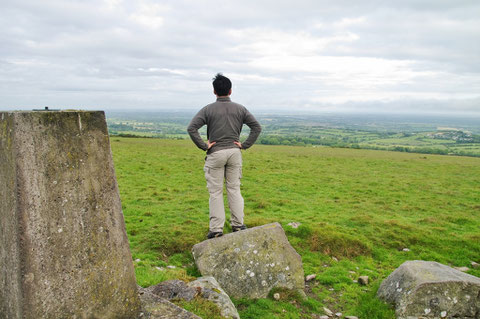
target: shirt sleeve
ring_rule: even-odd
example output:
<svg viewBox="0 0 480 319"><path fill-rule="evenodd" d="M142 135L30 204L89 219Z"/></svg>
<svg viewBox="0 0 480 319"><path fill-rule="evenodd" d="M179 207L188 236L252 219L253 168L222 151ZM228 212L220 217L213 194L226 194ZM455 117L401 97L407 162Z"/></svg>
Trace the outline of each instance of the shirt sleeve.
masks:
<svg viewBox="0 0 480 319"><path fill-rule="evenodd" d="M250 131L249 135L246 140L242 143L242 147L243 149L247 149L253 145L261 132L261 127L259 123L255 118L249 111L245 109L246 113L245 114L243 123L247 125L250 129Z"/></svg>
<svg viewBox="0 0 480 319"><path fill-rule="evenodd" d="M200 128L206 124L206 107L204 107L197 113L188 126L187 130L192 140L198 148L202 149L202 150L206 151L208 150L208 146L203 140L200 135L198 131Z"/></svg>

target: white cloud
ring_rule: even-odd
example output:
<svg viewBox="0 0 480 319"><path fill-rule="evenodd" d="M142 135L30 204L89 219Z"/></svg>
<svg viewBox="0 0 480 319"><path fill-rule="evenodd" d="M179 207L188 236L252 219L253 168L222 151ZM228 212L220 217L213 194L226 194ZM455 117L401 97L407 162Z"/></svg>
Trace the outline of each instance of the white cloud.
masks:
<svg viewBox="0 0 480 319"><path fill-rule="evenodd" d="M339 28L344 28L353 26L361 24L363 24L367 21L366 17L356 17L354 18L343 18L338 21L333 23L333 26Z"/></svg>
<svg viewBox="0 0 480 319"><path fill-rule="evenodd" d="M129 16L129 19L139 24L152 29L157 29L161 27L164 23L164 17L162 16L170 10L167 6L154 3L142 3L137 9L134 13Z"/></svg>
<svg viewBox="0 0 480 319"><path fill-rule="evenodd" d="M329 36L319 37L314 36L308 32L304 31L299 31L287 32L279 30L258 28L250 28L246 29L229 30L226 35L236 39L239 43L230 50L235 54L247 54L253 56L269 57L270 56L306 56L320 54L325 49L327 45L331 45L337 43L346 43L353 42L359 38L356 34L349 32L345 32Z"/></svg>
<svg viewBox="0 0 480 319"><path fill-rule="evenodd" d="M480 40L480 3L476 1L403 1L389 2L340 0L334 3L322 0L277 1L271 0L233 2L167 0L160 2L145 0L63 1L3 0L0 5L0 82L1 108L34 104L70 107L94 105L110 108L137 106L146 108L173 107L198 107L212 100L211 79L218 71L230 76L234 84L234 99L254 107L323 109L328 106L339 109L348 103L368 104L394 110L404 101L430 101L415 106L432 112L435 108L421 105L442 105L442 110L465 110L480 109ZM458 109L455 105L470 105Z"/></svg>

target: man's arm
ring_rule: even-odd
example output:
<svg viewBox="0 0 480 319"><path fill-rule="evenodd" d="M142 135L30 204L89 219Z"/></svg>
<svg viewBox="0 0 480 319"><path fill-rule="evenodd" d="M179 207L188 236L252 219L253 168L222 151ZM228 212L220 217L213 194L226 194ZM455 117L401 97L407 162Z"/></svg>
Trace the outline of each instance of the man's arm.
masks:
<svg viewBox="0 0 480 319"><path fill-rule="evenodd" d="M261 127L260 125L253 115L247 110L244 119L244 124L245 124L250 128L250 132L248 137L244 142L240 144L242 149L246 149L250 147L254 144L258 137L261 131Z"/></svg>
<svg viewBox="0 0 480 319"><path fill-rule="evenodd" d="M200 135L198 131L200 128L206 124L206 106L199 111L191 121L187 129L188 132L192 140L198 148L203 149L201 150L207 151L209 147L203 140Z"/></svg>

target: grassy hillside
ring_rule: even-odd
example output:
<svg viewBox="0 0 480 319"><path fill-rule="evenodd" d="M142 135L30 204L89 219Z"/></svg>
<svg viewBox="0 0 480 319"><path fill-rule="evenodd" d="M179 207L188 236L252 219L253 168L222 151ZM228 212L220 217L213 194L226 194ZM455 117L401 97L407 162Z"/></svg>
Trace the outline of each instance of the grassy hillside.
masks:
<svg viewBox="0 0 480 319"><path fill-rule="evenodd" d="M475 158L321 147L302 147L257 145L244 152L244 169L242 189L245 200L246 224L250 227L276 221L282 224L291 243L302 257L305 274L317 273L317 278L307 289L309 300L303 301L294 296L282 295L282 300L234 300L242 318L311 318L310 313L323 313L322 307L326 306L334 311L363 318L394 318L393 311L374 298L376 290L383 279L404 261L413 259L432 260L455 266L467 266L480 258L480 158ZM190 251L194 244L204 239L208 229L208 195L202 169L205 155L189 141L114 137L111 142L129 239L136 269L137 280L140 285L148 286L173 277L187 279L199 275L194 266ZM371 283L366 287L353 282L361 275L369 275ZM286 225L291 222L302 223L298 230ZM480 270L470 270L470 274L480 276ZM190 305L203 311L209 311L206 307ZM171 270L167 265L177 266Z"/></svg>

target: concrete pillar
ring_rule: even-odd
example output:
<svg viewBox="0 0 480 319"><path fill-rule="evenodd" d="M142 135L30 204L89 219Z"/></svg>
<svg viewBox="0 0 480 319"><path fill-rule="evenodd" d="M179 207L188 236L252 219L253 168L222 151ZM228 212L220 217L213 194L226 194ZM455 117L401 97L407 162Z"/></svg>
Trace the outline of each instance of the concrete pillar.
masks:
<svg viewBox="0 0 480 319"><path fill-rule="evenodd" d="M140 305L131 255L128 243L111 153L104 112L67 111L55 112L40 112L0 112L0 318L136 318L140 310Z"/></svg>

